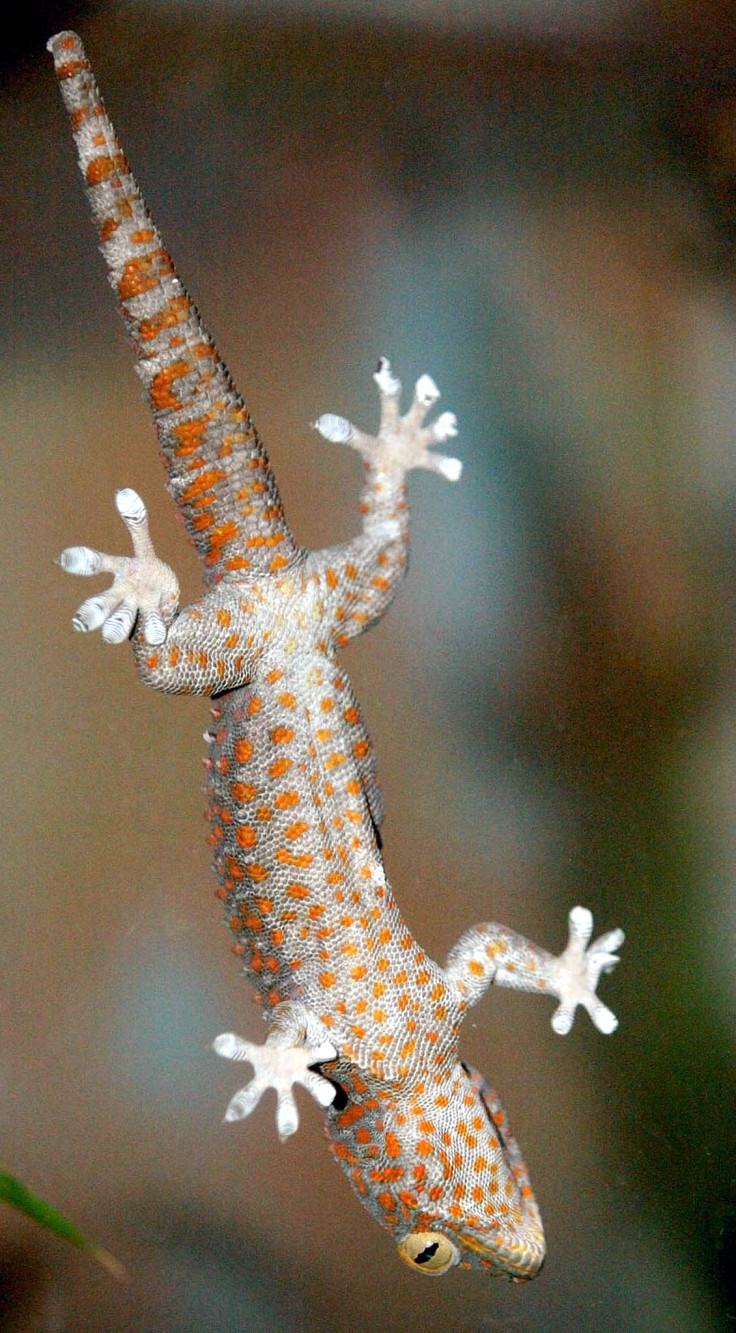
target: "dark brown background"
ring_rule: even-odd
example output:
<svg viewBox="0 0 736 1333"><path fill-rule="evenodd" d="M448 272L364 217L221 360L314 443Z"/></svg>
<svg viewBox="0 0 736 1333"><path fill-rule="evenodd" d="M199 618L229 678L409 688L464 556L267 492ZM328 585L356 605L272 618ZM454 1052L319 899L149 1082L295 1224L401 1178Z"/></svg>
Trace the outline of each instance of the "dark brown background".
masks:
<svg viewBox="0 0 736 1333"><path fill-rule="evenodd" d="M3 887L0 902L0 1162L69 1213L124 1261L133 1278L127 1290L8 1211L0 1212L0 1328L8 1333L257 1333L261 1330L706 1333L731 1327L728 1284L735 1270L733 1109L736 732L734 558L736 470L736 45L732 9L714 4L374 5L43 5L23 10L0 101L2 404ZM622 1020L618 1034L603 1040L582 1015L565 1041L551 1033L548 1008L531 997L492 994L466 1023L463 1051L497 1082L528 1159L548 1232L550 1259L540 1279L525 1289L463 1273L430 1283L405 1270L326 1155L316 1108L305 1105L298 1137L279 1146L269 1104L240 1127L220 1123L241 1071L215 1059L207 1044L223 1028L261 1035L212 893L199 772L207 704L150 695L137 684L128 652L71 633L70 613L91 587L63 577L50 560L67 543L126 549L112 503L114 488L132 484L147 498L160 548L196 596L198 570L164 494L154 440L94 241L45 39L71 22L79 27L126 150L168 243L266 437L293 528L306 545L325 544L355 531L359 462L306 427L323 410L374 423L373 361L387 352L406 382L432 372L460 421L464 479L455 489L427 474L413 476L414 564L391 616L344 655L376 743L387 807L386 862L401 905L424 946L441 958L468 923L493 916L558 950L570 905L589 904L600 928L626 928L625 961L601 989Z"/></svg>

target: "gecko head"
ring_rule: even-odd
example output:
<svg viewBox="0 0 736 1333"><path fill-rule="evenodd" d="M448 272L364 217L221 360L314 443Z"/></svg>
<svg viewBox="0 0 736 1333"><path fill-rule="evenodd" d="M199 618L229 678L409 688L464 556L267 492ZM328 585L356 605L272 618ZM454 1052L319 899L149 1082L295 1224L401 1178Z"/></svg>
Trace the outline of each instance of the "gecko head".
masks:
<svg viewBox="0 0 736 1333"><path fill-rule="evenodd" d="M392 1231L401 1260L417 1272L437 1277L456 1267L484 1270L522 1281L535 1276L542 1264L546 1250L541 1223L520 1153L494 1092L478 1073L459 1063L444 1085L421 1083L391 1104L390 1091L361 1082L362 1096L354 1085L338 1109L328 1111L327 1126L331 1147L364 1205L381 1224Z"/></svg>
<svg viewBox="0 0 736 1333"><path fill-rule="evenodd" d="M416 1271L437 1276L455 1267L487 1269L521 1282L535 1276L544 1261L545 1243L540 1220L521 1155L496 1095L479 1073L462 1064L457 1067L448 1104L429 1113L429 1106L417 1124L424 1137L414 1139L413 1154L420 1164L413 1168L414 1179L424 1188L403 1192L399 1197L413 1224L398 1240L399 1257Z"/></svg>

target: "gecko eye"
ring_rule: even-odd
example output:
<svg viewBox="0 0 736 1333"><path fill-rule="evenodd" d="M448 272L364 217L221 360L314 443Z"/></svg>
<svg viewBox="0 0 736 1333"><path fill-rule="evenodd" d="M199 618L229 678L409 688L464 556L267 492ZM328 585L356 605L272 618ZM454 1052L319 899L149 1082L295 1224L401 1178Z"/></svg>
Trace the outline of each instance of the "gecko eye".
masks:
<svg viewBox="0 0 736 1333"><path fill-rule="evenodd" d="M406 1236L398 1248L400 1257L411 1267L427 1274L436 1275L444 1273L454 1264L458 1262L459 1254L452 1242L443 1233L428 1231L417 1231Z"/></svg>

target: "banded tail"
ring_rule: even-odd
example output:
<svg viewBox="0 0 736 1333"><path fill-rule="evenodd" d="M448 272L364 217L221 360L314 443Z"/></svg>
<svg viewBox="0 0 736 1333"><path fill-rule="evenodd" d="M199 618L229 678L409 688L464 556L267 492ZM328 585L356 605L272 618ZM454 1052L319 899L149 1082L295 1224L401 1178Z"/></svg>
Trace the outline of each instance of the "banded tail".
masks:
<svg viewBox="0 0 736 1333"><path fill-rule="evenodd" d="M66 30L48 41L66 108L69 113L78 156L110 281L117 293L124 322L136 350L136 368L145 385L168 474L168 487L182 512L190 536L204 564L205 583L213 584L229 572L277 570L287 565L295 549L266 453L248 412L179 278L137 187L105 109L79 37Z"/></svg>

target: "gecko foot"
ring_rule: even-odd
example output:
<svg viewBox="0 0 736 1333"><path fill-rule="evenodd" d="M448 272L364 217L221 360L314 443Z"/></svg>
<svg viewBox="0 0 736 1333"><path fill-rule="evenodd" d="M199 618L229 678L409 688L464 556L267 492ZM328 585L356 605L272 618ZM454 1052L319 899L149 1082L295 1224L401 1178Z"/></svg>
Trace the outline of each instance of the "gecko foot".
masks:
<svg viewBox="0 0 736 1333"><path fill-rule="evenodd" d="M458 459L430 452L431 445L442 443L457 435L457 420L452 412L444 412L428 426L424 426L424 419L441 395L431 376L424 374L417 380L412 404L404 416L400 414L401 383L392 373L390 363L386 358L381 358L373 377L379 389L381 408L380 426L377 437L366 434L344 418L333 414L323 414L313 425L324 438L336 443L344 443L356 449L367 461L379 466L396 468L403 472L416 468L425 468L440 474L450 481L455 481L461 476L462 464Z"/></svg>
<svg viewBox="0 0 736 1333"><path fill-rule="evenodd" d="M248 1042L231 1033L223 1033L212 1042L215 1052L224 1058L251 1063L254 1069L254 1078L232 1098L225 1112L225 1121L235 1121L247 1117L254 1109L266 1089L273 1088L277 1095L276 1124L280 1139L284 1140L298 1130L299 1116L292 1089L296 1083L306 1088L322 1107L330 1106L335 1096L335 1086L309 1066L336 1059L336 1048L328 1041L315 1046L297 1046L285 1043L286 1039L284 1033L272 1033L263 1045Z"/></svg>
<svg viewBox="0 0 736 1333"><path fill-rule="evenodd" d="M613 1013L597 998L596 989L601 974L610 973L620 960L615 952L624 941L624 933L619 929L611 930L588 945L593 927L593 917L589 910L579 906L569 912L569 938L566 950L553 962L549 976L549 988L561 1001L551 1020L554 1031L561 1035L568 1033L572 1025L576 1008L581 1005L587 1010L594 1025L601 1033L610 1034L618 1027L618 1021Z"/></svg>
<svg viewBox="0 0 736 1333"><path fill-rule="evenodd" d="M140 617L143 636L148 645L162 644L178 607L179 589L174 571L156 557L149 531L145 503L134 490L127 488L116 492L116 507L131 536L134 553L132 557L110 556L83 546L69 547L63 551L56 562L68 573L85 576L106 573L113 574L113 583L108 590L84 601L71 621L76 630L87 633L101 627L102 639L109 643L119 643L130 636L137 618Z"/></svg>

